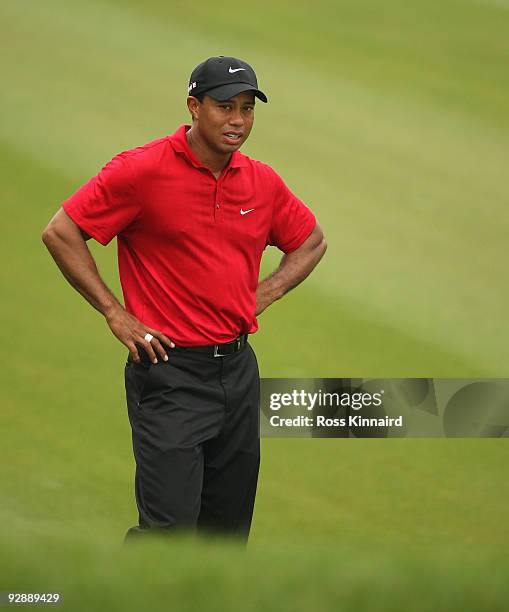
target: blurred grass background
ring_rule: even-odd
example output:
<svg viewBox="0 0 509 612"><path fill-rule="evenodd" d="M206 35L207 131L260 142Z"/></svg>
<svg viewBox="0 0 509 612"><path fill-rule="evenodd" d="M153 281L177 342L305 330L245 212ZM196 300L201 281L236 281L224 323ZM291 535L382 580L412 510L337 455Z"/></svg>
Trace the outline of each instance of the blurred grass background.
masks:
<svg viewBox="0 0 509 612"><path fill-rule="evenodd" d="M3 44L0 136L3 220L2 261L2 461L0 519L0 590L63 590L66 609L303 610L315 606L333 610L505 610L508 562L501 554L507 541L506 440L264 440L261 477L250 546L247 555L233 546L182 541L127 551L119 547L125 529L136 521L130 434L124 402L122 374L126 354L100 317L62 278L40 240L41 231L64 199L116 153L171 132L188 119L185 104L187 80L192 67L211 54L242 56L255 67L270 104L257 106L256 126L243 152L271 164L316 213L329 241L327 256L310 278L260 317L260 331L253 339L263 376L316 377L354 376L506 377L508 373L506 246L509 223L507 212L509 2L502 0L279 2L234 5L228 3L97 0L91 2L4 0L0 6L0 31ZM120 295L114 245L90 245L105 281ZM268 250L262 266L266 273L277 264L279 253Z"/></svg>

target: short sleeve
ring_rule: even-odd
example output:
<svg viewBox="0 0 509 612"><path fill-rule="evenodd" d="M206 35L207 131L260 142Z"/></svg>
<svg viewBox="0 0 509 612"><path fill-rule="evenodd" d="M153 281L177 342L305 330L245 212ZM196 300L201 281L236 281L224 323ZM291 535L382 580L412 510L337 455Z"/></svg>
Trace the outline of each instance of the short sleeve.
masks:
<svg viewBox="0 0 509 612"><path fill-rule="evenodd" d="M269 234L267 244L278 247L283 252L288 253L298 248L310 235L316 224L316 218L309 208L298 198L292 193L278 174L274 172L275 185L274 190L273 215Z"/></svg>
<svg viewBox="0 0 509 612"><path fill-rule="evenodd" d="M139 212L140 207L134 192L132 173L123 155L119 154L107 163L96 176L92 178L63 203L62 207L72 220L88 234L102 244L106 245L135 219Z"/></svg>

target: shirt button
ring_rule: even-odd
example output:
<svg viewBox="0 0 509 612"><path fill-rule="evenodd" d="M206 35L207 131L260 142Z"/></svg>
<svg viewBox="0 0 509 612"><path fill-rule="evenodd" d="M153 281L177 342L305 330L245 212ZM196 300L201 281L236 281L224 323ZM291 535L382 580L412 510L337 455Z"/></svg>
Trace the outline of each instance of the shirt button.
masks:
<svg viewBox="0 0 509 612"><path fill-rule="evenodd" d="M220 204L218 203L216 203L216 208L219 209L220 208Z"/></svg>

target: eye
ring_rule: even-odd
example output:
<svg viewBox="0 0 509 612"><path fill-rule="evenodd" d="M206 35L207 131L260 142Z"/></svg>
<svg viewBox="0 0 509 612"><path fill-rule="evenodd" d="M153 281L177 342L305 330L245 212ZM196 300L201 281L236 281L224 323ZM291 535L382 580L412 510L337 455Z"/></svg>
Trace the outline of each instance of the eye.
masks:
<svg viewBox="0 0 509 612"><path fill-rule="evenodd" d="M231 110L232 106L229 104L223 104L218 106L221 106L219 107L225 110Z"/></svg>

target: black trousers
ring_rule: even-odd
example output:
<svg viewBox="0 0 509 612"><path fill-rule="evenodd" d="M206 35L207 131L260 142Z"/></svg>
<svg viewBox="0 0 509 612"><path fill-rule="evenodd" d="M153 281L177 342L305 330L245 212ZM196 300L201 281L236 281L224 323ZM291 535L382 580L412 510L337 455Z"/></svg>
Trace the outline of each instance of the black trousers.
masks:
<svg viewBox="0 0 509 612"><path fill-rule="evenodd" d="M125 386L136 468L135 479L135 494L140 524L128 530L125 541L148 535L166 535L177 530L190 530L211 534L232 535L246 541L250 530L256 492L260 458L259 429L259 373L255 353L248 343L240 351L222 358L181 348L167 349L169 360L152 364L141 349L142 363L136 364L129 357L125 367Z"/></svg>

